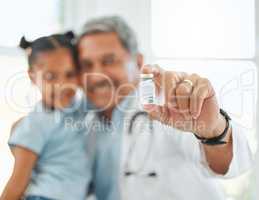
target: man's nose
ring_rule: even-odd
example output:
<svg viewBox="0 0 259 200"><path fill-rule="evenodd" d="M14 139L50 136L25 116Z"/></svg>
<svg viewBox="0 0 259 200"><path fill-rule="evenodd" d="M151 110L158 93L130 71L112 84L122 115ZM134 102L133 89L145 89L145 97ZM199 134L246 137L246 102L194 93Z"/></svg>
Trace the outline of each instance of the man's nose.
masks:
<svg viewBox="0 0 259 200"><path fill-rule="evenodd" d="M98 74L98 73L103 74L105 73L103 66L100 64L102 63L96 62L94 65L92 72Z"/></svg>
<svg viewBox="0 0 259 200"><path fill-rule="evenodd" d="M59 82L61 84L69 83L71 79L65 74L61 74L60 72L60 76L59 74L57 82Z"/></svg>
<svg viewBox="0 0 259 200"><path fill-rule="evenodd" d="M105 71L101 64L97 63L96 63L93 69L90 74L88 74L89 77L92 81L97 82L102 81L107 78Z"/></svg>

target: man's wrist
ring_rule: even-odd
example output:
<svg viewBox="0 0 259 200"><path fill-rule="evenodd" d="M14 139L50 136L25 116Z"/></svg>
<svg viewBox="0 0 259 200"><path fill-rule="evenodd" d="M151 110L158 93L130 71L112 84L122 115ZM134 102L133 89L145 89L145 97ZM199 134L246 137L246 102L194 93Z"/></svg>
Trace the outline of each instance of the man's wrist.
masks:
<svg viewBox="0 0 259 200"><path fill-rule="evenodd" d="M218 119L215 128L209 131L198 133L199 134L194 133L194 134L198 140L199 139L203 144L212 145L226 144L228 142L232 132L231 129L230 121L231 119L227 113L224 110L220 109L220 115L218 115Z"/></svg>
<svg viewBox="0 0 259 200"><path fill-rule="evenodd" d="M226 127L227 123L225 117L221 114L219 114L218 121L216 126L212 132L211 131L212 136L210 137L216 137L220 135L221 133L222 135L222 133Z"/></svg>
<svg viewBox="0 0 259 200"><path fill-rule="evenodd" d="M200 132L196 132L195 134L200 137L203 138L213 138L219 136L223 132L226 127L226 121L225 117L221 114L219 114L218 117L215 128L208 130L201 130Z"/></svg>
<svg viewBox="0 0 259 200"><path fill-rule="evenodd" d="M216 137L222 134L223 132L226 128L228 122L227 121L226 117L221 114L219 116L219 121L217 126L212 132L214 136L215 137ZM232 129L230 125L229 123L229 125L226 136L225 135L224 140L227 144L230 139L232 131Z"/></svg>

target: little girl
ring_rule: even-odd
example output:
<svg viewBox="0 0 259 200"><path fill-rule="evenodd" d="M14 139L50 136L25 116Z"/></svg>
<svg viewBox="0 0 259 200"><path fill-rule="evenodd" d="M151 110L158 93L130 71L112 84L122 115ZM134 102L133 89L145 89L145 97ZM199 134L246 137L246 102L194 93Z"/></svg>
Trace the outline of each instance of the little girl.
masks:
<svg viewBox="0 0 259 200"><path fill-rule="evenodd" d="M77 55L74 47L72 43L73 37L73 33L68 33L64 35L57 34L46 37L42 37L32 42L27 42L23 36L20 45L28 54L28 58L29 68L28 73L31 80L39 89L42 95L42 100L35 107L33 111L16 124L12 132L9 142L15 161L13 171L11 177L6 186L0 200L18 200L22 199L29 200L85 200L89 183L91 178L92 159L89 150L89 136L86 132L86 128L73 126L73 122L77 122L84 118L84 113L78 110L78 102L75 96L78 84L78 74Z"/></svg>

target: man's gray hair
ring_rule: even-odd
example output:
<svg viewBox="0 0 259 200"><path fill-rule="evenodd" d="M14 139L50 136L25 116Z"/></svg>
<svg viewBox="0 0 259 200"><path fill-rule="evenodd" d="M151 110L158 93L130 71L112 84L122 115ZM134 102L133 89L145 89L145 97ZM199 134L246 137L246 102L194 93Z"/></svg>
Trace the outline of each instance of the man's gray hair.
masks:
<svg viewBox="0 0 259 200"><path fill-rule="evenodd" d="M87 35L91 35L101 33L112 33L112 32L116 33L123 47L133 56L134 56L138 53L139 53L138 45L136 35L132 28L128 25L124 19L118 16L105 16L107 17L103 17L95 18L87 22L83 27L79 40L80 42L80 39Z"/></svg>

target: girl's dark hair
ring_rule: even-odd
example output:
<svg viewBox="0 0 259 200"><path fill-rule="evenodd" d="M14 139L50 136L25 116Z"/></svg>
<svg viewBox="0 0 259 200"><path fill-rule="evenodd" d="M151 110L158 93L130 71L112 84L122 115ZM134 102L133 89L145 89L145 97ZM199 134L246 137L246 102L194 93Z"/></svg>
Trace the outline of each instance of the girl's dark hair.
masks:
<svg viewBox="0 0 259 200"><path fill-rule="evenodd" d="M26 40L24 36L21 38L20 42L19 47L25 50L28 50L28 61L30 68L35 62L38 54L44 52L55 50L59 48L65 48L69 50L70 50L72 56L76 67L78 71L80 69L79 68L76 48L74 44L75 36L73 32L69 31L64 34L54 34L49 36L41 37L31 42Z"/></svg>

